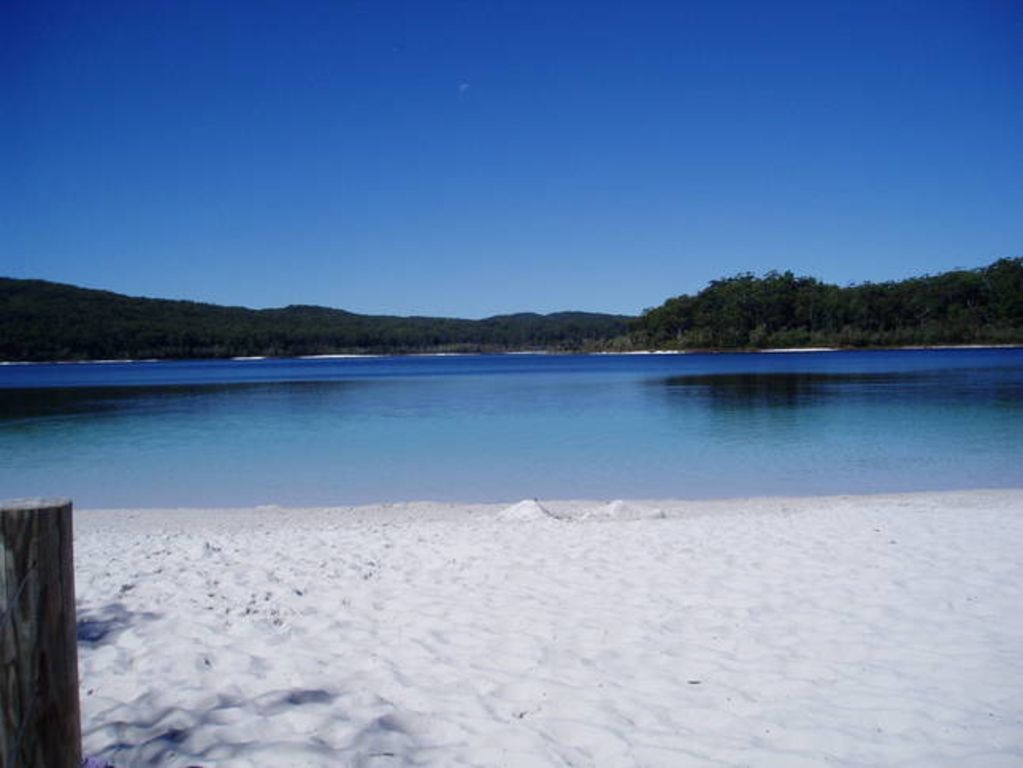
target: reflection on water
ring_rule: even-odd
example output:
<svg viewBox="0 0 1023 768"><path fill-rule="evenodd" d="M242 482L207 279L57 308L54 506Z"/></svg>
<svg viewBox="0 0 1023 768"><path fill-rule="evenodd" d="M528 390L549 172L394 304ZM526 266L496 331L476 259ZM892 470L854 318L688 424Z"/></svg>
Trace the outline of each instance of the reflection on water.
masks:
<svg viewBox="0 0 1023 768"><path fill-rule="evenodd" d="M267 383L210 384L158 386L16 389L0 389L0 429L30 425L41 421L83 418L103 418L200 412L207 414L211 411L274 406L316 408L367 386L368 382L357 381L314 381Z"/></svg>
<svg viewBox="0 0 1023 768"><path fill-rule="evenodd" d="M983 404L1023 407L1023 378L1018 370L994 368L947 371L834 372L762 372L684 375L665 378L660 382L670 396L702 399L711 406L728 409L745 408L804 408L836 400L870 402L880 404L912 404L917 405L951 403L972 405Z"/></svg>

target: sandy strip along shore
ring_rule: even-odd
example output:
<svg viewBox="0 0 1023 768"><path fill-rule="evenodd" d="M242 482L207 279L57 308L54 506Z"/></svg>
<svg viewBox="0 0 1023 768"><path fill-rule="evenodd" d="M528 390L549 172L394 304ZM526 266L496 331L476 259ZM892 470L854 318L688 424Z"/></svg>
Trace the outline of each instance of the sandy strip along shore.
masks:
<svg viewBox="0 0 1023 768"><path fill-rule="evenodd" d="M346 509L76 511L76 561L85 751L124 766L672 766L1023 766L1023 490L850 497L689 502L543 502L543 506L406 504Z"/></svg>

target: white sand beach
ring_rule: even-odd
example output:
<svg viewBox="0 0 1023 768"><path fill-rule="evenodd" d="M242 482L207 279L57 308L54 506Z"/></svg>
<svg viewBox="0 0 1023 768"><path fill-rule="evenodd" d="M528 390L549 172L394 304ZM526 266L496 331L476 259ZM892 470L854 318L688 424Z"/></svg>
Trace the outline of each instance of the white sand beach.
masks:
<svg viewBox="0 0 1023 768"><path fill-rule="evenodd" d="M411 504L329 509L75 511L80 670L85 752L125 766L690 766L897 766L989 768L1023 766L1023 490L819 498L712 501L547 502L498 505Z"/></svg>

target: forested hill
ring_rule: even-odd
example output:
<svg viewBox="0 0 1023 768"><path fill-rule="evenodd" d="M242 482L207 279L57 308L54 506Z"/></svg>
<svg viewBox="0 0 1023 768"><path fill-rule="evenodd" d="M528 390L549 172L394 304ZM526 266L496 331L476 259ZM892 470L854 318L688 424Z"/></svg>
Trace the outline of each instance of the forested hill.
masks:
<svg viewBox="0 0 1023 768"><path fill-rule="evenodd" d="M845 287L823 283L813 278L773 272L762 277L746 274L715 281L696 295L681 295L645 312L631 324L630 342L640 348L704 348L869 347L914 345L1023 343L1023 258L1002 259L984 268L954 271L895 282L867 283Z"/></svg>
<svg viewBox="0 0 1023 768"><path fill-rule="evenodd" d="M401 353L435 351L497 351L531 349L577 350L601 345L626 333L629 317L571 311L545 315L527 313L492 317L482 320L418 317L371 316L314 306L296 306L261 310L179 301L139 298L44 281L0 278L0 360L32 361L143 358L218 358L240 356L288 356L342 353Z"/></svg>
<svg viewBox="0 0 1023 768"><path fill-rule="evenodd" d="M1023 258L1002 259L986 267L883 283L870 283L841 287L788 273L746 274L714 281L700 293L675 297L637 317L576 312L502 315L481 320L361 315L324 307L300 306L260 310L178 301L138 298L43 281L0 278L0 360L31 361L142 358L216 358L240 356L290 356L341 353L388 353L538 350L584 351L643 349L753 349L769 347L875 347L913 345L1023 343Z"/></svg>

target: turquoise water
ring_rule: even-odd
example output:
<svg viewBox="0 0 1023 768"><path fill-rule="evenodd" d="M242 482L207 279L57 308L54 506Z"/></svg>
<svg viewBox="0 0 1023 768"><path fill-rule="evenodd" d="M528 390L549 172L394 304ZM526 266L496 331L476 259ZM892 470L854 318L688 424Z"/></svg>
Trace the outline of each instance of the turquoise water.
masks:
<svg viewBox="0 0 1023 768"><path fill-rule="evenodd" d="M70 495L79 506L334 504L408 500L500 501L524 498L713 497L1023 486L1023 350L951 350L771 354L583 356L528 355L302 360L157 362L0 366L0 497Z"/></svg>

